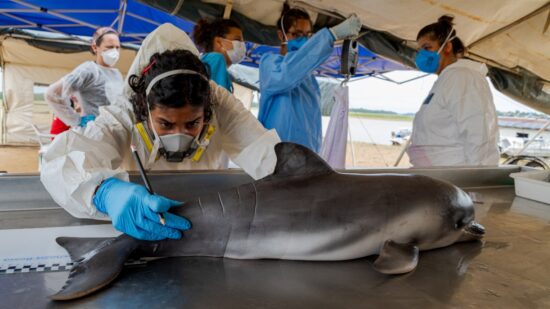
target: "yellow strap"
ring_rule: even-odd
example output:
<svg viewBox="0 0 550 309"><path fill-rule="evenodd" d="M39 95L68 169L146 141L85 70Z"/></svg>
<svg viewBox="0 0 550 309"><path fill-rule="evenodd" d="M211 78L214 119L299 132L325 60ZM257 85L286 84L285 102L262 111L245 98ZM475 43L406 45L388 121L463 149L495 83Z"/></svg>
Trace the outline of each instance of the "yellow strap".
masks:
<svg viewBox="0 0 550 309"><path fill-rule="evenodd" d="M215 126L212 125L208 125L208 128L206 133L203 139L201 144L203 144L208 145L211 138L215 131ZM195 152L194 156L193 154L192 160L196 162L199 161L203 154L205 149L206 149L206 146L200 146Z"/></svg>
<svg viewBox="0 0 550 309"><path fill-rule="evenodd" d="M139 123L135 125L138 130L138 132L144 142L147 149L149 153L151 153L153 146L153 145L148 134L145 129L142 122Z"/></svg>

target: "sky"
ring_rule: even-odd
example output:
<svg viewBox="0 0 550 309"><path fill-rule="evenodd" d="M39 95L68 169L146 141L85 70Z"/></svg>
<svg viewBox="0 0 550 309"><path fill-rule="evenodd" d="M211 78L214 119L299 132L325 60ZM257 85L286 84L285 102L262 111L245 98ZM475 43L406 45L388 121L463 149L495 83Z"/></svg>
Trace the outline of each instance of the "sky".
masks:
<svg viewBox="0 0 550 309"><path fill-rule="evenodd" d="M431 88L437 76L432 74L422 78L402 84L398 84L372 77L359 80L353 81L348 84L350 89L350 108L363 108L373 110L385 110L400 113L413 113L417 112L421 104ZM509 111L536 112L536 111L508 97L494 89L491 83L489 82L495 103L496 109L503 112ZM385 74L392 79L401 82L424 74L416 71L396 71Z"/></svg>

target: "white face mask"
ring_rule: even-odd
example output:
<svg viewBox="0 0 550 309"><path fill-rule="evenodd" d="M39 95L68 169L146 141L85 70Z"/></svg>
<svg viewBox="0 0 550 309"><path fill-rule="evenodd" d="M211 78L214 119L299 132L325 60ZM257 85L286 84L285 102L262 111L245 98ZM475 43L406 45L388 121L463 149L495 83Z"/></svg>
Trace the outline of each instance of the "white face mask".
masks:
<svg viewBox="0 0 550 309"><path fill-rule="evenodd" d="M159 136L157 133L152 121L151 109L147 101L147 109L150 129L153 133L154 137L153 145L147 166L149 166L156 161L157 155L159 151L168 162L180 162L187 157L192 156L199 148L199 156L193 158L194 161L198 161L204 150L208 145L210 138L214 131L214 127L207 124L205 124L200 134L195 137L182 133ZM151 90L156 83L166 77L178 74L187 74L198 75L206 81L208 81L208 79L199 73L184 69L177 69L160 74L151 81L147 87L145 93L147 98ZM199 140L201 138L204 140Z"/></svg>
<svg viewBox="0 0 550 309"><path fill-rule="evenodd" d="M119 52L116 48L112 48L105 51L103 51L101 55L104 62L104 63L110 67L114 66L118 60L119 58Z"/></svg>
<svg viewBox="0 0 550 309"><path fill-rule="evenodd" d="M193 144L193 142L197 143L198 136L194 137L190 135L182 133L170 134L159 136L153 124L151 113L149 112L148 117L151 125L150 128L154 136L152 154L156 154L160 152L167 162L180 162L189 154L188 152ZM148 162L148 165L153 163L156 159L156 155L151 155ZM148 111L149 109L149 104L147 104Z"/></svg>
<svg viewBox="0 0 550 309"><path fill-rule="evenodd" d="M196 138L190 135L182 133L172 134L164 135L160 136L160 140L164 151L163 155L168 162L180 162L186 157L187 153L191 146L193 142Z"/></svg>
<svg viewBox="0 0 550 309"><path fill-rule="evenodd" d="M232 42L232 44L233 48L230 50L226 50L228 56L232 64L236 64L242 61L246 54L246 46L245 42L240 41L236 40L232 40L224 39L224 40Z"/></svg>

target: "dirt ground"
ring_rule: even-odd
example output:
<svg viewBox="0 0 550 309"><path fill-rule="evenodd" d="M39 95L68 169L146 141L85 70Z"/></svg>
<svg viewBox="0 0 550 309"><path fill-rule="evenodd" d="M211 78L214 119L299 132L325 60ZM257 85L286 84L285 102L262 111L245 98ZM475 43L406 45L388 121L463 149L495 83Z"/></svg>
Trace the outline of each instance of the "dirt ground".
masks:
<svg viewBox="0 0 550 309"><path fill-rule="evenodd" d="M39 147L19 146L0 146L0 172L17 173L36 173L38 170L38 155Z"/></svg>
<svg viewBox="0 0 550 309"><path fill-rule="evenodd" d="M349 168L376 167L393 167L402 150L402 146L381 145L364 143L354 142L352 148L349 142L346 153L346 167ZM406 152L401 159L398 167L410 167L409 159Z"/></svg>
<svg viewBox="0 0 550 309"><path fill-rule="evenodd" d="M388 167L393 165L401 150L401 147L397 146L378 145L363 143L354 143L352 148L348 143L346 162L347 168L376 167ZM18 146L0 146L0 172L5 171L9 173L34 173L38 172L38 147ZM405 153L399 166L405 167L409 166L408 158Z"/></svg>

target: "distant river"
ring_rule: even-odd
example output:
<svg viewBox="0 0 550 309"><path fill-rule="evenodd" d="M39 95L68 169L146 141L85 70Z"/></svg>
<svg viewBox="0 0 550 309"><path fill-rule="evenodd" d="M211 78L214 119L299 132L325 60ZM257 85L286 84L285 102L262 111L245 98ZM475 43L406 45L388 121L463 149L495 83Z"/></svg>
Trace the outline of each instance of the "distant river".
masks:
<svg viewBox="0 0 550 309"><path fill-rule="evenodd" d="M401 128L412 128L412 121L394 120L389 120L352 117L349 120L349 124L351 135L351 140L355 142L373 143L387 145L391 145L391 132L399 130ZM516 137L516 133L528 133L530 138L538 131L534 130L509 128L504 128L500 127L500 133L501 137ZM327 116L322 117L323 134L324 136L329 123L329 117ZM550 131L545 131L542 135L546 140L550 140ZM257 109L254 108L250 111L257 117ZM350 139L348 135L348 142Z"/></svg>
<svg viewBox="0 0 550 309"><path fill-rule="evenodd" d="M391 132L399 130L401 128L412 128L412 121L374 119L366 118L355 118L353 117L349 119L349 124L351 135L351 140L355 141L388 145L391 145ZM500 127L500 133L501 137L516 137L516 133L528 133L530 138L538 131L526 129L504 128ZM329 117L322 117L323 129L323 133L324 135L329 122ZM550 132L548 131L541 133L545 140L550 140Z"/></svg>

